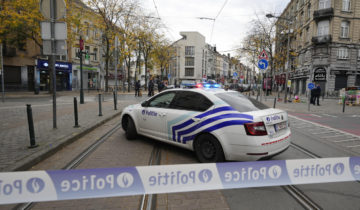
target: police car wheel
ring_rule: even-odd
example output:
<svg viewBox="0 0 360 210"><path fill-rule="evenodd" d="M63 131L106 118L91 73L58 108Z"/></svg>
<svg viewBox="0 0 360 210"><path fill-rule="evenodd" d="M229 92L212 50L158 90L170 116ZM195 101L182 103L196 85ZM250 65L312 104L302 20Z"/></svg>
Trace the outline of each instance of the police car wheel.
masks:
<svg viewBox="0 0 360 210"><path fill-rule="evenodd" d="M126 131L125 130L126 137L128 140L132 140L136 138L137 137L137 133L135 125L133 120L129 117L128 116Z"/></svg>
<svg viewBox="0 0 360 210"><path fill-rule="evenodd" d="M221 145L216 138L209 134L204 134L200 136L199 136L194 143L195 145L194 149L197 157L199 161L203 163L218 162L223 162L225 158L224 157L223 149L222 149Z"/></svg>

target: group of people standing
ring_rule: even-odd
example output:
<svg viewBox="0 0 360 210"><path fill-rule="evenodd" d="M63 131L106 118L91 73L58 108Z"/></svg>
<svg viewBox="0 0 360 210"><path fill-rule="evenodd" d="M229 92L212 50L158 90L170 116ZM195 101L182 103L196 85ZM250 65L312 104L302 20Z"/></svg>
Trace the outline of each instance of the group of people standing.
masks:
<svg viewBox="0 0 360 210"><path fill-rule="evenodd" d="M316 85L318 86L315 88L311 89L311 93L310 102L311 104L315 105L316 102L316 105L320 106L319 101L319 100L321 93L321 89L320 85Z"/></svg>
<svg viewBox="0 0 360 210"><path fill-rule="evenodd" d="M152 78L149 82L148 87L148 96L153 96L154 94L154 88L155 84ZM135 84L135 97L138 96L142 96L141 93L141 84L139 79ZM158 85L158 89L160 93L165 87L164 83L161 81L159 81L157 85Z"/></svg>

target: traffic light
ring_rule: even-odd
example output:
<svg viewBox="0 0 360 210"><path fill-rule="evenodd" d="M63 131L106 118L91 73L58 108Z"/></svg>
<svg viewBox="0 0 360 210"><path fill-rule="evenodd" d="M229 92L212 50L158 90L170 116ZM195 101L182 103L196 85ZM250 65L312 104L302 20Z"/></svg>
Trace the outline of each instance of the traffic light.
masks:
<svg viewBox="0 0 360 210"><path fill-rule="evenodd" d="M80 36L79 44L80 50L81 52L84 48L84 42L82 38Z"/></svg>

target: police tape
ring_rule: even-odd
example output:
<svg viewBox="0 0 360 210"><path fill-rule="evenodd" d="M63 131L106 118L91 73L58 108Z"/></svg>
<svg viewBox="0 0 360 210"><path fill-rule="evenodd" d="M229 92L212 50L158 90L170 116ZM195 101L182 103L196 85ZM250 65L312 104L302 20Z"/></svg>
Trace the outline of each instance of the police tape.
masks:
<svg viewBox="0 0 360 210"><path fill-rule="evenodd" d="M343 157L341 158L306 159L245 162L238 162L203 164L171 165L149 166L118 168L85 169L73 170L42 171L10 172L0 173L0 204L78 199L136 195L143 194L171 193L180 192L256 187L288 185L335 182L352 181L360 180L360 157Z"/></svg>

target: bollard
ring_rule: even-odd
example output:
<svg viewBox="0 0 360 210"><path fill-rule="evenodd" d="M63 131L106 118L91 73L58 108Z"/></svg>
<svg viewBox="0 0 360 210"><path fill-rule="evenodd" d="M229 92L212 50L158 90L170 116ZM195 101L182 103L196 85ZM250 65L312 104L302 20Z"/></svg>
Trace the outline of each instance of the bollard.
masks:
<svg viewBox="0 0 360 210"><path fill-rule="evenodd" d="M26 107L27 105L27 113L29 129L30 139L30 146L27 148L34 148L38 146L36 143L35 138L34 126L33 122L32 111L31 104L27 104Z"/></svg>
<svg viewBox="0 0 360 210"><path fill-rule="evenodd" d="M345 109L346 97L344 97L343 102L343 114L345 111Z"/></svg>
<svg viewBox="0 0 360 210"><path fill-rule="evenodd" d="M101 99L101 96L103 95L99 94L98 93L99 105L99 116L103 116L102 113Z"/></svg>
<svg viewBox="0 0 360 210"><path fill-rule="evenodd" d="M78 123L78 112L77 103L77 99L78 98L74 97L74 117L75 123L74 127L76 128L80 127Z"/></svg>
<svg viewBox="0 0 360 210"><path fill-rule="evenodd" d="M114 110L117 110L117 96L116 91L113 92L114 104Z"/></svg>
<svg viewBox="0 0 360 210"><path fill-rule="evenodd" d="M277 107L276 106L276 98L275 96L274 101L273 108Z"/></svg>

